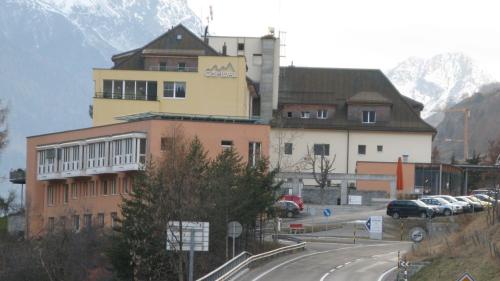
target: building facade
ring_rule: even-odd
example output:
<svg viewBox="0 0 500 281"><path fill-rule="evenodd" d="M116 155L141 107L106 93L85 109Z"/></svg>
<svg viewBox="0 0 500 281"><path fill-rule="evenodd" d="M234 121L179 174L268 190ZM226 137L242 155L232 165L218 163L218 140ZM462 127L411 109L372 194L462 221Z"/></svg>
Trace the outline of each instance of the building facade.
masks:
<svg viewBox="0 0 500 281"><path fill-rule="evenodd" d="M432 138L436 130L420 118L421 104L402 96L381 71L366 69L335 69L296 67L281 67L280 73L278 109L272 124L271 139L271 163L285 171L312 172L310 157L323 157L333 161L332 173L356 174L356 164L360 161L396 162L400 156L406 162L431 163ZM303 184L316 184L311 181Z"/></svg>
<svg viewBox="0 0 500 281"><path fill-rule="evenodd" d="M253 116L257 116L264 121L270 121L273 116L273 111L277 109L278 101L278 92L280 61L280 38L274 37L274 31L267 35L262 37L242 37L220 36L207 36L207 43L221 54L231 56L242 56L246 59L247 75L256 86L258 95L254 102L254 107Z"/></svg>
<svg viewBox="0 0 500 281"><path fill-rule="evenodd" d="M119 215L119 202L130 192L134 174L143 168L147 160L154 160L162 155L162 139L169 136L174 128L180 129L187 138L198 137L208 152L208 157L213 158L225 148L232 147L247 161L252 164L262 157L267 157L269 148L269 126L258 124L251 120L235 119L236 120L200 117L183 118L184 120L165 115L157 115L146 120L122 123L29 137L27 144L27 168L26 172L27 196L27 232L29 236L37 236L55 227L56 224L65 224L76 230L93 225L99 227L112 226L115 218Z"/></svg>
<svg viewBox="0 0 500 281"><path fill-rule="evenodd" d="M114 118L128 115L147 112L161 112L173 114L188 114L237 117L250 117L252 110L252 100L257 97L253 84L248 82L245 57L222 55L216 51L182 25L178 25L167 32L141 48L113 56L114 66L110 69L94 69L93 76L95 87L95 93L93 101L93 125L98 126L119 122Z"/></svg>

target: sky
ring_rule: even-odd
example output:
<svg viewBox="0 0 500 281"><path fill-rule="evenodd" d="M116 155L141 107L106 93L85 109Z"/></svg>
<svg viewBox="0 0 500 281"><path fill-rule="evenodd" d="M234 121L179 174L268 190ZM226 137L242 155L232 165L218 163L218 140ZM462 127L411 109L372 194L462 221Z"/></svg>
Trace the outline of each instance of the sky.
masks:
<svg viewBox="0 0 500 281"><path fill-rule="evenodd" d="M214 35L253 36L261 36L266 34L270 26L285 33L285 57L280 64L287 65L292 63L297 66L370 68L386 70L394 67L400 62L411 56L429 58L440 53L459 52L466 54L495 79L500 80L500 1L424 0L415 1L403 0L347 0L343 1L331 0L310 0L304 1L286 0L187 0L191 9L202 18L205 25L211 4L214 17L209 26L210 33Z"/></svg>

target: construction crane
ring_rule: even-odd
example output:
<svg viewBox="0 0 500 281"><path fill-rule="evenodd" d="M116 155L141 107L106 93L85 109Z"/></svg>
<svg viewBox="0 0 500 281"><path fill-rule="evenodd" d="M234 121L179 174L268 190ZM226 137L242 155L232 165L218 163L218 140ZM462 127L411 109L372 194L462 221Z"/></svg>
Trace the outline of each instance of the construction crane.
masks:
<svg viewBox="0 0 500 281"><path fill-rule="evenodd" d="M464 147L464 161L467 161L469 152L469 133L468 126L469 128L470 109L466 108L449 108L451 109L435 110L432 111L436 112L462 112L464 115L464 130L463 135L464 135L463 139Z"/></svg>

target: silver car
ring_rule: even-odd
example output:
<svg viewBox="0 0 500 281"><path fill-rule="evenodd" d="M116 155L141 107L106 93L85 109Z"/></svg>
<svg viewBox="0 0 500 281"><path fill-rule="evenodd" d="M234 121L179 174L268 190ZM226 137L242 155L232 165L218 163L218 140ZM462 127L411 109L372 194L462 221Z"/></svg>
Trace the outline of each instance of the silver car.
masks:
<svg viewBox="0 0 500 281"><path fill-rule="evenodd" d="M466 207L467 209L470 208L468 203L467 205L467 203L456 200L454 197L447 195L433 195L435 196L431 196L431 198L441 198L445 200L454 206L454 213L456 214L465 212Z"/></svg>
<svg viewBox="0 0 500 281"><path fill-rule="evenodd" d="M432 206L436 206L439 211L439 215L451 216L451 215L456 213L459 211L459 207L454 205L446 200L442 198L436 197L427 197L419 199L422 201L426 204Z"/></svg>

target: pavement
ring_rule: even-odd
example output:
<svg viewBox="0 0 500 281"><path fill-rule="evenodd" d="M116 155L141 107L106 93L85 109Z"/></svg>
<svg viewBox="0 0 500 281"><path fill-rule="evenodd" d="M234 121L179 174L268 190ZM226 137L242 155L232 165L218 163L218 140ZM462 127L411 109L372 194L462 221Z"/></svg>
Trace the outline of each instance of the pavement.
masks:
<svg viewBox="0 0 500 281"><path fill-rule="evenodd" d="M306 250L296 253L279 257L257 267L249 269L238 276L236 280L248 281L269 280L303 281L307 280L322 281L389 281L393 272L389 271L397 266L398 251L405 252L411 247L411 243L405 242L395 242L379 241L376 243L346 244L340 243L308 242Z"/></svg>

